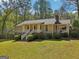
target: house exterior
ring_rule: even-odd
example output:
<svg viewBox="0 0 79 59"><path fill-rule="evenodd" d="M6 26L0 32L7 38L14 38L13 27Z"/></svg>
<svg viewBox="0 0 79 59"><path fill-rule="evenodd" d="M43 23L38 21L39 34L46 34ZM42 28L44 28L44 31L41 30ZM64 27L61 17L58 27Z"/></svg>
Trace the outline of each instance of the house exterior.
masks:
<svg viewBox="0 0 79 59"><path fill-rule="evenodd" d="M60 22L60 24L55 24L56 20L54 18L52 19L43 19L35 20L31 20L25 21L21 23L16 26L16 31L20 33L21 33L29 31L42 32L40 31L47 33L45 32L49 33L60 32L65 32L69 33L70 21L71 20L59 20Z"/></svg>

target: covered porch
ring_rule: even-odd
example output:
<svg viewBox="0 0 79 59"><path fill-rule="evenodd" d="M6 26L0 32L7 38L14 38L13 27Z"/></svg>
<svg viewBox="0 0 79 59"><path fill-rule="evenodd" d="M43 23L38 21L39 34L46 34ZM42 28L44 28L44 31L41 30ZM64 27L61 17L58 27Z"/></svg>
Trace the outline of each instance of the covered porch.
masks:
<svg viewBox="0 0 79 59"><path fill-rule="evenodd" d="M49 33L60 32L65 32L69 33L69 25L67 24L26 24L24 25L23 25L19 27L18 28L18 32L25 32L29 30L29 31L42 32L40 31Z"/></svg>

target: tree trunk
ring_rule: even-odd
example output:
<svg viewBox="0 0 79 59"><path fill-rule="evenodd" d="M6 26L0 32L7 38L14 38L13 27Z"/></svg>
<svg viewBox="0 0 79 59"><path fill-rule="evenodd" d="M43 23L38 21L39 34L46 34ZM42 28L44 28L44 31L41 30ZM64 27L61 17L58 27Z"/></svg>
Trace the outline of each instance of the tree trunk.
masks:
<svg viewBox="0 0 79 59"><path fill-rule="evenodd" d="M78 17L79 19L79 0L76 0L77 4L77 5Z"/></svg>
<svg viewBox="0 0 79 59"><path fill-rule="evenodd" d="M6 15L3 19L2 28L1 32L2 30L2 34L4 34L4 32L6 21L7 16Z"/></svg>

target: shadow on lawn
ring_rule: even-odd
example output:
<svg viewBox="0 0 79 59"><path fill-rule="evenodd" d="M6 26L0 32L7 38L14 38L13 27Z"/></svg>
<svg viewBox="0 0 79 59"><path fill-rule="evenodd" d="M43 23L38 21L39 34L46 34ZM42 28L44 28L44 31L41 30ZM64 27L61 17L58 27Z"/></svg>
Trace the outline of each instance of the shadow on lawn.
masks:
<svg viewBox="0 0 79 59"><path fill-rule="evenodd" d="M13 39L0 39L0 42L11 41Z"/></svg>
<svg viewBox="0 0 79 59"><path fill-rule="evenodd" d="M22 40L24 41L18 40L20 41L13 40L13 42L20 42L18 41L23 42L36 42L49 41L64 41L62 40L67 41L74 40L78 40L79 38L63 38L59 39L38 39L30 41ZM11 41L13 39L0 39L0 42Z"/></svg>
<svg viewBox="0 0 79 59"><path fill-rule="evenodd" d="M70 41L72 39L66 39L68 38L64 39L45 39L41 40L43 39L34 40L34 41L39 42L47 40L48 41L62 41L62 40L66 41Z"/></svg>
<svg viewBox="0 0 79 59"><path fill-rule="evenodd" d="M66 39L45 39L41 40L43 39L40 40L40 39L32 41L27 41L30 42L37 42L48 41L68 41L75 40L79 40L79 39L71 38L73 39L69 38L64 38Z"/></svg>
<svg viewBox="0 0 79 59"><path fill-rule="evenodd" d="M62 39L38 39L30 41L26 41L25 39L24 41L18 40L22 42L37 42L48 41L64 41L62 40L67 41L73 40L69 38L64 39L66 38ZM14 41L14 42L18 42L18 41Z"/></svg>

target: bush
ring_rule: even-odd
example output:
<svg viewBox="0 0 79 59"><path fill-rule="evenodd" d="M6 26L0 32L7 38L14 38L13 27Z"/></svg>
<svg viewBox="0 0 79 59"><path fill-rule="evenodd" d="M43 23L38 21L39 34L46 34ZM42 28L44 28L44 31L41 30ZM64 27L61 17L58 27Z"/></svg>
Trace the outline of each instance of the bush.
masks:
<svg viewBox="0 0 79 59"><path fill-rule="evenodd" d="M52 33L46 33L46 37L45 35L46 39L52 39L53 38Z"/></svg>
<svg viewBox="0 0 79 59"><path fill-rule="evenodd" d="M15 40L17 41L21 39L21 35L19 34L20 35L15 35Z"/></svg>
<svg viewBox="0 0 79 59"><path fill-rule="evenodd" d="M32 34L27 36L27 41L33 41L34 39L34 35Z"/></svg>
<svg viewBox="0 0 79 59"><path fill-rule="evenodd" d="M45 33L41 32L42 33L35 33L34 36L35 39L45 39Z"/></svg>
<svg viewBox="0 0 79 59"><path fill-rule="evenodd" d="M61 33L61 36L65 38L67 38L68 37L68 33Z"/></svg>
<svg viewBox="0 0 79 59"><path fill-rule="evenodd" d="M59 33L54 33L53 36L55 39L61 39L61 34Z"/></svg>
<svg viewBox="0 0 79 59"><path fill-rule="evenodd" d="M39 34L38 37L38 39L45 39L45 35L43 34Z"/></svg>
<svg viewBox="0 0 79 59"><path fill-rule="evenodd" d="M34 37L34 39L38 39L38 35L39 34L35 33L31 35L35 36Z"/></svg>
<svg viewBox="0 0 79 59"><path fill-rule="evenodd" d="M38 39L45 39L45 33L34 33L32 34L27 36L27 41L32 41Z"/></svg>
<svg viewBox="0 0 79 59"><path fill-rule="evenodd" d="M75 27L79 27L79 20L77 18L75 21L74 19L73 26Z"/></svg>
<svg viewBox="0 0 79 59"><path fill-rule="evenodd" d="M79 32L77 31L71 31L70 33L70 37L73 38L79 38Z"/></svg>
<svg viewBox="0 0 79 59"><path fill-rule="evenodd" d="M43 39L41 40L46 39L52 39L52 33L45 33L41 32L43 33L33 33L32 36L33 34L33 39Z"/></svg>

